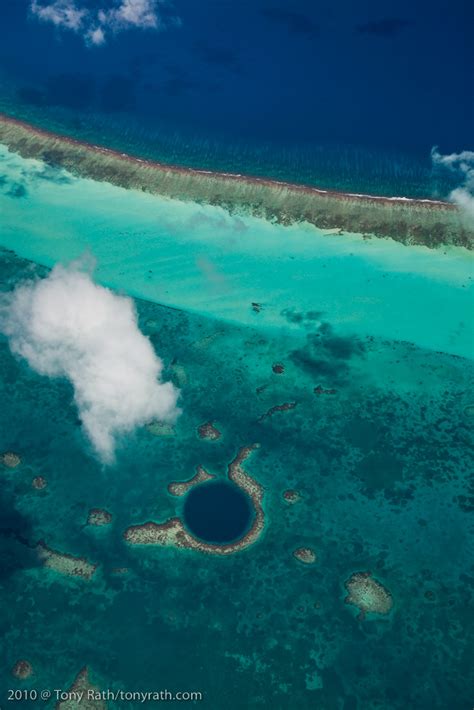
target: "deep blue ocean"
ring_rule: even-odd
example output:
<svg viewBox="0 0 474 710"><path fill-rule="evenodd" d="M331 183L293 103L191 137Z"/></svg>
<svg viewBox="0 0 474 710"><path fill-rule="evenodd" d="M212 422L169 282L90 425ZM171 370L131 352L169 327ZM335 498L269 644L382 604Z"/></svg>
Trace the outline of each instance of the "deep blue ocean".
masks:
<svg viewBox="0 0 474 710"><path fill-rule="evenodd" d="M62 131L144 155L182 164L264 175L348 190L428 196L443 194L450 187L432 172L430 152L435 145L443 152L459 151L473 145L474 127L472 80L474 6L464 0L399 0L316 3L310 0L201 0L178 0L160 7L166 27L161 31L129 30L108 38L106 45L88 48L80 34L55 29L50 23L41 23L30 16L28 0L2 0L0 32L0 105L4 111ZM90 0L82 5L93 7L104 4Z"/></svg>

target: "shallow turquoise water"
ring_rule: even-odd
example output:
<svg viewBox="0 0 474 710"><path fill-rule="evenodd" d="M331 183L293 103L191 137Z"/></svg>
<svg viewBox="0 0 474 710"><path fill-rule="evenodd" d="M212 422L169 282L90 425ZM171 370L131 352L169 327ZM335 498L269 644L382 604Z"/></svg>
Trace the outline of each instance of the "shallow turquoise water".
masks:
<svg viewBox="0 0 474 710"><path fill-rule="evenodd" d="M286 329L296 313L318 312L318 320L328 321L346 335L356 333L413 342L420 346L467 356L473 356L473 323L469 313L474 304L473 254L464 250L435 251L422 247L409 248L390 240L364 240L361 235L329 236L309 225L281 226L244 215L231 216L221 208L161 198L77 178L2 151L0 155L6 180L0 193L1 243L27 258L46 265L78 258L88 251L97 259L97 278L104 283L138 297L238 323L257 324L251 302L263 304L257 323Z"/></svg>
<svg viewBox="0 0 474 710"><path fill-rule="evenodd" d="M153 436L145 427L120 442L115 466L104 468L96 461L80 429L69 383L41 377L12 357L5 339L0 339L0 451L17 450L24 460L18 470L2 470L2 604L0 614L2 684L7 687L68 687L81 667L88 663L102 688L201 690L208 708L315 708L342 710L460 709L472 705L472 605L474 596L472 507L472 375L472 256L459 250L445 254L350 236L326 236L306 226L285 228L208 207L182 204L69 177L8 156L0 201L0 243L18 253L0 252L2 290L47 271L24 258L47 266L92 252L97 260L97 279L136 296L140 325L164 360L167 374L182 390L182 413L173 436ZM240 445L261 444L245 467L265 488L266 529L261 539L245 552L224 559L181 550L127 548L121 537L126 526L150 520L162 521L181 511L182 501L166 494L167 483L191 477L199 463L221 478ZM354 609L344 604L344 582L353 572L370 570L394 595L391 615L358 620ZM72 580L40 567L30 546L41 539L60 551L86 556L101 566L92 581ZM106 507L114 516L110 528L93 529L83 526L91 507ZM17 658L29 659L37 676L22 685L7 675ZM224 435L215 443L197 437L198 424L213 419ZM316 549L317 564L306 567L293 558L292 551L302 545ZM290 507L281 496L287 487L300 490L302 500ZM260 421L266 411L287 401L298 405ZM33 490L31 479L42 474L49 483L44 491ZM330 395L314 394L317 385L336 391ZM272 372L275 361L284 364L283 375ZM263 304L258 314L250 307L253 301ZM115 567L128 567L128 574L113 573Z"/></svg>

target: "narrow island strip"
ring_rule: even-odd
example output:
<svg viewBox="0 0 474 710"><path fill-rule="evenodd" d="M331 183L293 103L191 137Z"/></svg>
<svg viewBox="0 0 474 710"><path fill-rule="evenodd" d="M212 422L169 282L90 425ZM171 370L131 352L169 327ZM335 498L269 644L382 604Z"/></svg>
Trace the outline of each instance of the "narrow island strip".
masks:
<svg viewBox="0 0 474 710"><path fill-rule="evenodd" d="M244 470L243 464L259 444L255 444L241 449L228 467L228 478L236 485L246 492L252 502L255 512L253 523L251 527L243 537L231 543L220 545L205 542L196 538L187 531L179 517L174 517L163 523L148 522L140 525L131 526L123 532L123 537L126 542L132 545L159 545L180 548L186 548L206 553L221 555L228 555L249 547L259 538L264 528L265 518L262 503L264 491L262 486ZM201 468L193 478L181 485L195 486L197 476L203 476L203 472L209 476L213 477ZM173 495L184 495L181 491Z"/></svg>
<svg viewBox="0 0 474 710"><path fill-rule="evenodd" d="M177 481L169 483L167 487L168 492L173 496L182 497L193 487L199 484L215 478L215 475L208 472L201 466L198 466L196 474L190 479L186 481Z"/></svg>
<svg viewBox="0 0 474 710"><path fill-rule="evenodd" d="M389 197L331 191L307 185L245 175L176 166L136 157L100 146L50 132L4 114L0 114L0 142L24 158L35 158L64 168L77 175L111 183L129 189L134 189L186 201L219 205L233 213L243 210L247 213L286 225L298 222L308 222L323 230L331 230L331 238L337 238L338 230L378 237L389 237L406 244L422 244L429 247L452 244L472 249L474 244L474 227L457 206L442 200Z"/></svg>
<svg viewBox="0 0 474 710"><path fill-rule="evenodd" d="M290 402L277 405L273 406L269 409L257 419L257 422L261 422L268 418L272 417L275 413L280 412L287 411L293 409L297 406L297 402Z"/></svg>

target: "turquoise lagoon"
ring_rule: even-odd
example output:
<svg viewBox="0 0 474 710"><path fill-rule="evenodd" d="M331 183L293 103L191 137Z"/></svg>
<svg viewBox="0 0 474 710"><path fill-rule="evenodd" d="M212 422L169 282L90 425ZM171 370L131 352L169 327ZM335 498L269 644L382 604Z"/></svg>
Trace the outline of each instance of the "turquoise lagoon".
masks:
<svg viewBox="0 0 474 710"><path fill-rule="evenodd" d="M81 431L68 382L40 377L11 355L6 340L0 340L1 376L0 449L18 451L24 460L18 470L2 471L2 603L0 620L3 687L67 688L85 664L100 687L127 690L195 690L203 692L202 707L346 710L459 709L472 706L474 636L469 608L474 598L472 444L473 308L472 253L457 249L433 250L350 234L328 234L304 224L286 227L207 205L177 202L82 179L34 161L24 160L2 148L0 202L1 285L6 291L25 278L43 277L53 264L93 255L97 281L135 297L140 326L165 362L165 375L181 388L182 414L170 436L155 436L144 427L120 441L115 465L104 468L93 455ZM121 537L126 526L181 514L183 502L167 494L167 483L190 478L199 464L221 479L240 446L261 443L245 467L265 488L266 527L260 540L248 549L224 559L185 550L129 548ZM395 605L390 615L357 620L357 611L344 603L344 582L354 571L369 571L391 591ZM69 579L39 566L31 546L41 539L56 550L86 557L100 566L91 581ZM89 508L104 507L113 514L112 527L94 530L84 525ZM36 675L22 684L8 675L19 657L31 661ZM224 435L213 443L197 438L198 425L213 419ZM317 563L306 567L293 558L293 550L304 545L316 550ZM291 506L282 497L288 487L300 491L302 500ZM297 406L261 420L262 414L287 401ZM34 491L30 480L40 474L49 481L46 490ZM272 372L275 362L285 365L282 375ZM318 385L335 393L317 395ZM138 707L126 702L112 707Z"/></svg>
<svg viewBox="0 0 474 710"><path fill-rule="evenodd" d="M2 244L24 257L49 267L59 261L66 262L91 254L97 261L96 277L103 283L141 298L219 319L262 327L285 328L299 320L291 314L318 311L318 320L328 321L343 334L359 334L410 341L422 347L468 356L473 354L473 325L470 310L473 304L473 255L453 248L436 251L423 247L408 248L391 240L366 240L359 234L327 234L308 224L285 227L243 214L231 215L219 207L178 202L72 176L32 160L25 160L2 149L0 155L5 176L1 194ZM251 307L252 301L263 305L257 318Z"/></svg>

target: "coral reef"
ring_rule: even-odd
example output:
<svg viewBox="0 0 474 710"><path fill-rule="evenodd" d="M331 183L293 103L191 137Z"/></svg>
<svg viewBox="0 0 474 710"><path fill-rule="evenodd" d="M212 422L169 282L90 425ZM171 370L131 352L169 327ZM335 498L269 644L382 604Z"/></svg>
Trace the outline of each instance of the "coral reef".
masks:
<svg viewBox="0 0 474 710"><path fill-rule="evenodd" d="M32 487L37 490L41 490L47 487L47 482L45 478L41 476L36 476L32 481Z"/></svg>
<svg viewBox="0 0 474 710"><path fill-rule="evenodd" d="M389 237L407 244L414 243L434 247L444 244L455 244L472 249L474 244L474 231L462 211L453 204L437 200L424 199L391 198L338 192L263 178L168 165L138 158L46 131L5 115L0 115L0 142L25 158L46 159L84 177L111 182L122 187L141 190L174 198L221 205L232 212L243 209L257 216L275 220L283 224L305 221L324 230L330 239L341 230L382 237ZM256 303L251 306L258 312L260 304Z"/></svg>
<svg viewBox="0 0 474 710"><path fill-rule="evenodd" d="M296 559L305 564L312 564L316 562L316 553L311 548L305 547L301 547L294 550L293 555Z"/></svg>
<svg viewBox="0 0 474 710"><path fill-rule="evenodd" d="M94 508L89 511L87 521L88 525L100 526L104 526L110 524L112 520L112 515L105 509Z"/></svg>
<svg viewBox="0 0 474 710"><path fill-rule="evenodd" d="M301 499L301 495L300 492L294 489L288 489L283 492L283 497L285 501L291 504L293 504L297 502Z"/></svg>
<svg viewBox="0 0 474 710"><path fill-rule="evenodd" d="M206 422L198 427L198 434L200 438L213 441L219 439L221 436L221 432L214 426L212 422Z"/></svg>
<svg viewBox="0 0 474 710"><path fill-rule="evenodd" d="M183 365L175 362L170 366L170 370L174 376L177 385L181 388L188 383L188 376L186 371Z"/></svg>
<svg viewBox="0 0 474 710"><path fill-rule="evenodd" d="M318 395L332 395L336 394L337 390L333 388L329 388L329 389L324 388L320 385L318 385L318 386L314 388L314 393Z"/></svg>
<svg viewBox="0 0 474 710"><path fill-rule="evenodd" d="M17 454L13 452L9 451L4 453L0 455L0 463L4 466L8 468L15 468L19 466L21 462L21 457Z"/></svg>
<svg viewBox="0 0 474 710"><path fill-rule="evenodd" d="M77 557L64 553L58 552L48 547L44 542L40 541L36 547L37 553L40 560L44 566L54 570L57 572L66 576L82 578L86 580L90 580L97 569L97 565L92 564L84 558Z"/></svg>
<svg viewBox="0 0 474 710"><path fill-rule="evenodd" d="M202 466L198 466L196 474L190 479L182 482L178 481L169 483L167 487L168 492L172 495L179 497L183 496L194 486L214 478L216 477L212 474L208 473Z"/></svg>
<svg viewBox="0 0 474 710"><path fill-rule="evenodd" d="M191 549L206 553L221 555L227 555L249 547L260 537L264 527L264 512L262 507L263 487L256 481L243 469L242 464L259 445L255 444L241 449L235 458L228 466L228 478L248 494L252 501L255 511L255 516L252 526L242 538L232 543L220 545L207 543L194 538L185 528L180 518L176 517L160 524L151 521L144 524L132 526L125 530L123 536L127 543L135 545L145 545L149 544Z"/></svg>
<svg viewBox="0 0 474 710"><path fill-rule="evenodd" d="M172 436L175 434L175 430L172 424L165 422L161 422L156 420L147 424L146 428L148 432L155 436L165 436L163 437Z"/></svg>
<svg viewBox="0 0 474 710"><path fill-rule="evenodd" d="M391 594L382 584L374 579L369 572L359 572L353 574L344 584L348 594L345 599L345 603L356 606L360 610L359 618L363 619L367 613L373 613L385 615L389 613L393 606L393 602Z"/></svg>
<svg viewBox="0 0 474 710"><path fill-rule="evenodd" d="M290 403L285 403L271 407L269 410L259 417L257 421L260 422L272 416L277 412L287 411L293 409L297 406L297 402L288 402Z"/></svg>
<svg viewBox="0 0 474 710"><path fill-rule="evenodd" d="M101 699L95 699L95 694L101 692L99 688L91 683L89 676L89 671L87 667L83 667L79 672L73 683L67 691L69 697L65 700L60 701L55 705L56 710L107 710L107 704ZM76 699L81 697L81 700Z"/></svg>
<svg viewBox="0 0 474 710"><path fill-rule="evenodd" d="M23 659L16 662L12 670L12 675L16 678L22 680L29 678L33 673L33 669L30 663L26 660Z"/></svg>

